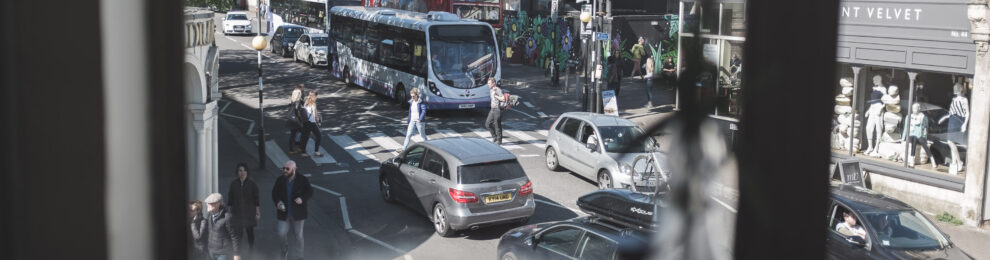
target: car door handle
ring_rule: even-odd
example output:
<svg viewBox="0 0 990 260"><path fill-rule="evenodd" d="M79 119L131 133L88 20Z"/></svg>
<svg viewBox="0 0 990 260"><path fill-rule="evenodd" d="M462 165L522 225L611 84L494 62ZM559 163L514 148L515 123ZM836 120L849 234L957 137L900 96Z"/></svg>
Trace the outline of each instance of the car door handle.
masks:
<svg viewBox="0 0 990 260"><path fill-rule="evenodd" d="M435 179L431 179L430 182L432 184L436 184L436 180Z"/></svg>

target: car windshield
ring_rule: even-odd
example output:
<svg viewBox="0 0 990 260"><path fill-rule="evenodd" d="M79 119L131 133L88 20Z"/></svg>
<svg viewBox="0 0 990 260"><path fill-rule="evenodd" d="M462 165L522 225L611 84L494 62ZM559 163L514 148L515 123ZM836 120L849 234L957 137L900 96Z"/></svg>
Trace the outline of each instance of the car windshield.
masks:
<svg viewBox="0 0 990 260"><path fill-rule="evenodd" d="M303 28L290 27L287 27L286 29L285 27L285 38L299 38L303 33L304 35L305 31Z"/></svg>
<svg viewBox="0 0 990 260"><path fill-rule="evenodd" d="M518 161L513 159L511 160L488 163L460 166L458 172L459 184L474 184L492 182L497 182L525 177L525 173Z"/></svg>
<svg viewBox="0 0 990 260"><path fill-rule="evenodd" d="M865 218L876 233L878 242L881 246L886 247L901 249L921 250L928 249L939 249L948 245L948 241L921 213L912 210L910 211L878 212L864 213Z"/></svg>
<svg viewBox="0 0 990 260"><path fill-rule="evenodd" d="M601 132L601 136L604 141L605 150L610 153L616 153L623 152L624 144L631 142L635 139L643 135L644 133L639 127L631 126L601 126L599 128ZM632 145L628 147L628 153L641 153L653 151L653 143L652 139L648 138L643 143L636 145Z"/></svg>
<svg viewBox="0 0 990 260"><path fill-rule="evenodd" d="M312 46L328 46L328 37L313 37L312 40Z"/></svg>
<svg viewBox="0 0 990 260"><path fill-rule="evenodd" d="M497 58L495 54L495 43L491 30L488 26L476 25L448 25L444 26L434 26L430 28L430 42L431 64L435 75L440 81L449 86L465 89L478 87L484 85L489 77L493 76L497 67Z"/></svg>
<svg viewBox="0 0 990 260"><path fill-rule="evenodd" d="M248 20L248 19L247 15L243 14L229 14L226 19L229 20Z"/></svg>

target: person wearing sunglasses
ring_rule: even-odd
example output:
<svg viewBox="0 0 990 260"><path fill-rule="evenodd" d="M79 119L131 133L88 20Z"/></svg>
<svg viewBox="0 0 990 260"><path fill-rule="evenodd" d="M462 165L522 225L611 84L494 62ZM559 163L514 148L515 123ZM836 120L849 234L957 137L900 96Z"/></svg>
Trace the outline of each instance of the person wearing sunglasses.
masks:
<svg viewBox="0 0 990 260"><path fill-rule="evenodd" d="M288 234L291 226L298 244L294 246L294 253L296 258L302 259L304 255L304 238L303 234L304 226L307 215L308 200L312 197L313 192L307 177L296 173L296 163L290 159L284 165L282 169L282 175L277 178L272 190L272 199L275 204L277 209L276 216L278 220L277 229L281 244L281 255L282 259L288 259L289 250L288 239Z"/></svg>

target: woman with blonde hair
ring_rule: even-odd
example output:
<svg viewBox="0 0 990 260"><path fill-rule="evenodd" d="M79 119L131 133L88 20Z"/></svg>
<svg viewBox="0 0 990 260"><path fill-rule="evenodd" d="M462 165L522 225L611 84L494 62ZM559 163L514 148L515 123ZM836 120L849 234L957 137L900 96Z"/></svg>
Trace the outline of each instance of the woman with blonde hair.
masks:
<svg viewBox="0 0 990 260"><path fill-rule="evenodd" d="M423 140L429 140L425 134L424 123L422 121L427 110L426 106L419 97L419 88L414 88L410 90L409 111L409 116L407 121L408 125L402 149L405 150L407 147L414 128L418 129Z"/></svg>
<svg viewBox="0 0 990 260"><path fill-rule="evenodd" d="M305 117L302 111L303 103L302 97L303 93L303 84L299 84L294 89L291 94L289 108L289 114L286 119L286 128L290 129L289 146L289 154L295 154L303 151L304 145L297 139L302 129L303 129Z"/></svg>
<svg viewBox="0 0 990 260"><path fill-rule="evenodd" d="M307 145L306 142L309 138L310 134L314 134L314 139L315 143L314 148L314 156L318 157L322 157L322 155L319 151L322 136L320 132L319 126L322 122L321 116L319 115L319 111L316 106L317 95L316 91L310 91L302 107L302 110L305 116L303 121L302 138L300 142L303 152L302 156L307 157L309 156L305 151Z"/></svg>

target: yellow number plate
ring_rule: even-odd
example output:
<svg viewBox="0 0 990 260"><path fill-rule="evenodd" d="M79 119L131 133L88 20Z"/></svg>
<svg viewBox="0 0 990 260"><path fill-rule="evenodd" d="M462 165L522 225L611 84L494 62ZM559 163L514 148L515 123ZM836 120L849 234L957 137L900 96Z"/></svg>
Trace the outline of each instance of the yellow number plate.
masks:
<svg viewBox="0 0 990 260"><path fill-rule="evenodd" d="M511 194L509 193L504 193L500 194L486 196L485 195L484 200L486 204L499 202L511 200Z"/></svg>

